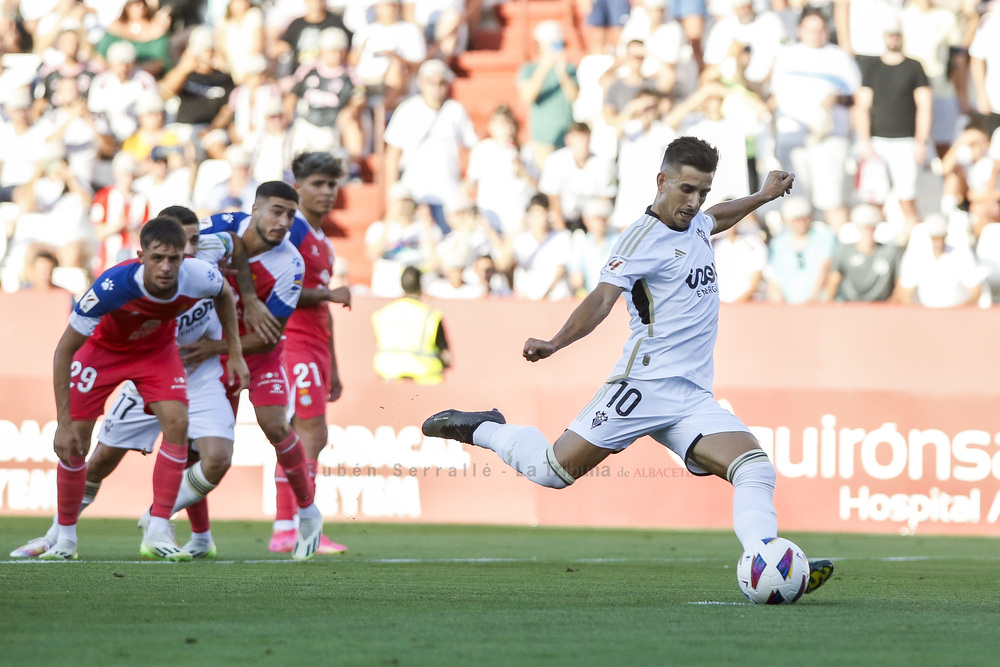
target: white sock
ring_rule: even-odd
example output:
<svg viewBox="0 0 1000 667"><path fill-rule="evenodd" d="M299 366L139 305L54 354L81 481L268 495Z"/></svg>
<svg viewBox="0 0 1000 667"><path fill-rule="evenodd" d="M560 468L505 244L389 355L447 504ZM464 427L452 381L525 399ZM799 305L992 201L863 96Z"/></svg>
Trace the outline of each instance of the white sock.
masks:
<svg viewBox="0 0 1000 667"><path fill-rule="evenodd" d="M315 503L313 503L306 507L298 509L298 517L306 519L314 519L321 518L322 515Z"/></svg>
<svg viewBox="0 0 1000 667"><path fill-rule="evenodd" d="M760 540L777 536L777 515L773 502L776 474L774 467L763 450L756 449L745 453L732 462L727 472L727 477L734 487L733 504L734 530L745 550Z"/></svg>
<svg viewBox="0 0 1000 667"><path fill-rule="evenodd" d="M80 511L82 512L87 506L93 502L101 484L100 482L93 483L88 481L85 487L85 493L81 505ZM54 544L60 537L60 527L58 523L58 516L56 514L50 527L44 537L50 544ZM72 541L76 541L75 525L74 528Z"/></svg>
<svg viewBox="0 0 1000 667"><path fill-rule="evenodd" d="M149 517L148 530L147 535L157 534L163 532L169 532L169 524L168 519L152 516Z"/></svg>
<svg viewBox="0 0 1000 667"><path fill-rule="evenodd" d="M277 520L273 522L273 532L282 532L295 529L296 525L294 520Z"/></svg>
<svg viewBox="0 0 1000 667"><path fill-rule="evenodd" d="M556 459L551 445L540 431L534 427L485 422L478 427L473 434L474 444L494 450L503 461L535 483L549 488L560 489L567 487L574 481L573 477L563 469Z"/></svg>
<svg viewBox="0 0 1000 667"><path fill-rule="evenodd" d="M191 532L191 539L196 539L200 541L212 541L212 535L210 529L204 532Z"/></svg>
<svg viewBox="0 0 1000 667"><path fill-rule="evenodd" d="M46 533L44 537L49 544L53 544L57 541L59 536L59 532L58 515L53 518L52 524Z"/></svg>
<svg viewBox="0 0 1000 667"><path fill-rule="evenodd" d="M186 508L205 498L209 492L218 486L208 481L204 474L201 460L185 470L172 513L176 513L181 510Z"/></svg>
<svg viewBox="0 0 1000 667"><path fill-rule="evenodd" d="M68 526L59 525L58 530L58 541L68 541L75 545L77 542L77 526L75 523L74 525Z"/></svg>

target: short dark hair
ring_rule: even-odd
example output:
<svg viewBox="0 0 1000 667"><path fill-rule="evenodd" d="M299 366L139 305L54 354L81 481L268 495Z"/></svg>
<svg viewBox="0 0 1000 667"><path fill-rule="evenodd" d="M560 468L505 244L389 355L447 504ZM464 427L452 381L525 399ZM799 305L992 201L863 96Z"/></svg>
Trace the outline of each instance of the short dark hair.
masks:
<svg viewBox="0 0 1000 667"><path fill-rule="evenodd" d="M157 217L145 222L140 231L140 245L143 250L148 250L154 244L158 243L170 248L185 249L187 242L187 235L181 223L173 217Z"/></svg>
<svg viewBox="0 0 1000 667"><path fill-rule="evenodd" d="M668 146L665 151L660 170L663 172L686 165L694 168L704 173L714 173L717 169L720 157L718 151L715 147L699 138L691 136L682 136L672 141Z"/></svg>
<svg viewBox="0 0 1000 667"><path fill-rule="evenodd" d="M177 205L173 205L167 207L160 211L157 217L169 217L175 219L183 225L199 224L199 220L194 211L184 206Z"/></svg>
<svg viewBox="0 0 1000 667"><path fill-rule="evenodd" d="M550 206L550 199L545 193L537 193L530 198L527 208L525 209L529 209L534 206L540 206L548 210Z"/></svg>
<svg viewBox="0 0 1000 667"><path fill-rule="evenodd" d="M344 167L342 162L329 153L325 152L304 152L295 156L291 165L291 170L296 181L300 182L311 176L319 174L337 179L344 177Z"/></svg>
<svg viewBox="0 0 1000 667"><path fill-rule="evenodd" d="M567 134L576 132L590 134L591 132L591 128L589 124L585 122L579 121L575 121L570 124L566 131Z"/></svg>
<svg viewBox="0 0 1000 667"><path fill-rule="evenodd" d="M292 201L298 204L299 198L297 191L290 185L283 181L267 181L258 186L255 195L255 202L259 202L264 199L275 197Z"/></svg>
<svg viewBox="0 0 1000 667"><path fill-rule="evenodd" d="M420 269L414 266L406 266L401 273L401 286L405 294L412 295L419 295L421 292L421 273Z"/></svg>

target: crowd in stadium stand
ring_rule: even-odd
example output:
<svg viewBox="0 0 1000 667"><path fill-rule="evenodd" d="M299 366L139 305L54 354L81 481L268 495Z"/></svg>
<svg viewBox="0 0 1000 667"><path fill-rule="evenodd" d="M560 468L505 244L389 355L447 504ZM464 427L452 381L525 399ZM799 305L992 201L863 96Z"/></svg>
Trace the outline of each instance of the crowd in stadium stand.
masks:
<svg viewBox="0 0 1000 667"><path fill-rule="evenodd" d="M472 34L497 17L497 0L0 0L0 267L4 290L50 285L57 270L71 291L137 250L137 228L167 205L188 205L200 215L251 208L257 183L287 177L292 156L303 149L331 151L348 165L348 183L372 179L368 159L384 129L384 214L364 234L372 284L351 287L380 296L398 296L403 267L421 268L426 294L438 298L567 299L590 291L617 236L651 203L662 150L676 135L693 134L714 143L724 156L706 205L752 193L770 169L794 171L795 192L714 241L723 302L897 301L944 307L1000 302L1000 22L991 2L960 0L585 0L565 3L567 19L534 24L530 58L517 72L517 99L499 99L481 137L451 87Z"/></svg>

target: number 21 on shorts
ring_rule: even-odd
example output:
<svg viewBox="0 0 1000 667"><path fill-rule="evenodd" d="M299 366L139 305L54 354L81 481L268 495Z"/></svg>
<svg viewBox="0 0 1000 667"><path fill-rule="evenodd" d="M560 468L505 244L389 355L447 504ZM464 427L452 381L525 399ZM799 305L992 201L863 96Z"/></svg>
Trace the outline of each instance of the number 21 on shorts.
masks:
<svg viewBox="0 0 1000 667"><path fill-rule="evenodd" d="M293 368L293 373L295 377L295 383L298 388L310 388L314 383L318 386L322 385L321 377L316 362L307 363L296 363ZM311 373L313 380L308 379Z"/></svg>

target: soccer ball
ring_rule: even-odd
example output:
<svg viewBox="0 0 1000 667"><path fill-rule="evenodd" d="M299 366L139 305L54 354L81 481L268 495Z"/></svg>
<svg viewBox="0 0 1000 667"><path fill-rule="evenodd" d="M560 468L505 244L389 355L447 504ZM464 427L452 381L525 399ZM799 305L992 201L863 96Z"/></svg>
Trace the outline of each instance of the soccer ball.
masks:
<svg viewBox="0 0 1000 667"><path fill-rule="evenodd" d="M801 549L788 539L777 537L763 540L744 552L737 563L737 576L739 587L747 598L755 604L791 604L800 598L805 591L810 577L809 563Z"/></svg>

